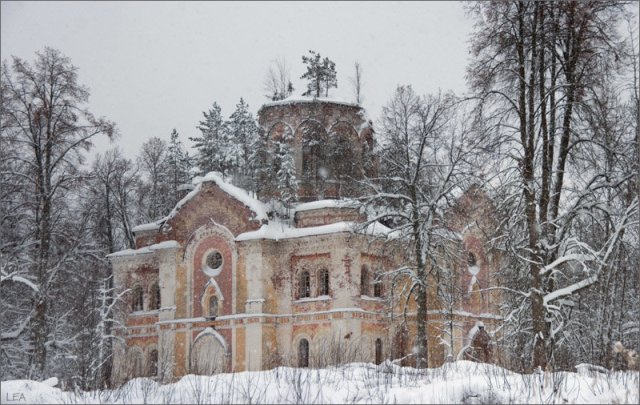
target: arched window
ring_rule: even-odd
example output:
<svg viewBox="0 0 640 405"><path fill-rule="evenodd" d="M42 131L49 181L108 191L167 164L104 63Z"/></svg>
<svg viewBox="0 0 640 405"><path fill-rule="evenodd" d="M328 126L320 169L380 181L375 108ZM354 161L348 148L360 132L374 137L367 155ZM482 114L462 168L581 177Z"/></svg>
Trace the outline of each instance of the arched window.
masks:
<svg viewBox="0 0 640 405"><path fill-rule="evenodd" d="M471 266L475 266L477 263L476 258L474 254L475 253L469 252L468 259L468 265Z"/></svg>
<svg viewBox="0 0 640 405"><path fill-rule="evenodd" d="M309 342L305 339L301 339L299 343L298 354L298 366L301 367L308 367L309 365Z"/></svg>
<svg viewBox="0 0 640 405"><path fill-rule="evenodd" d="M382 280L378 278L374 283L374 297L382 297L383 289Z"/></svg>
<svg viewBox="0 0 640 405"><path fill-rule="evenodd" d="M323 269L319 271L318 276L318 295L320 296L329 295L329 272L327 269Z"/></svg>
<svg viewBox="0 0 640 405"><path fill-rule="evenodd" d="M217 296L213 295L214 296L209 297L209 317L213 319L218 316L218 300Z"/></svg>
<svg viewBox="0 0 640 405"><path fill-rule="evenodd" d="M318 122L310 120L302 123L296 133L301 135L302 143L302 173L301 180L306 186L311 188L310 192L312 196L319 195L324 195L325 180L328 180L330 167L327 158L327 152L328 136L326 131L322 125Z"/></svg>
<svg viewBox="0 0 640 405"><path fill-rule="evenodd" d="M128 358L127 363L130 371L129 374L132 377L139 377L143 376L144 372L143 351L138 347L132 347L128 352Z"/></svg>
<svg viewBox="0 0 640 405"><path fill-rule="evenodd" d="M159 284L160 283L157 282L153 283L150 290L149 309L150 310L156 310L160 308L160 291Z"/></svg>
<svg viewBox="0 0 640 405"><path fill-rule="evenodd" d="M300 274L299 285L299 298L305 298L310 297L310 276L308 271L304 271Z"/></svg>
<svg viewBox="0 0 640 405"><path fill-rule="evenodd" d="M144 298L144 292L141 286L137 285L139 286L134 287L133 292L132 310L135 311L141 311L143 310Z"/></svg>
<svg viewBox="0 0 640 405"><path fill-rule="evenodd" d="M396 333L392 343L392 353L393 359L400 359L400 365L405 366L407 365L407 359L405 359L407 352L408 332L406 327L401 327Z"/></svg>
<svg viewBox="0 0 640 405"><path fill-rule="evenodd" d="M363 265L361 268L360 289L361 296L362 295L368 295L369 293L369 274L368 269L366 265Z"/></svg>
<svg viewBox="0 0 640 405"><path fill-rule="evenodd" d="M158 352L156 349L152 349L149 354L148 365L149 375L152 376L156 376L158 373Z"/></svg>
<svg viewBox="0 0 640 405"><path fill-rule="evenodd" d="M382 341L379 337L375 342L375 364L381 364L383 360L383 352Z"/></svg>

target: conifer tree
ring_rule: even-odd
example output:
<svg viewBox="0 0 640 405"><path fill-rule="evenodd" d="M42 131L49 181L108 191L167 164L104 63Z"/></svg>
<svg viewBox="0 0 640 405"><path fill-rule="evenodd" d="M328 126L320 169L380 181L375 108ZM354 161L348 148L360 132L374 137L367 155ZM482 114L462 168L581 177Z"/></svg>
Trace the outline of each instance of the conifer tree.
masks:
<svg viewBox="0 0 640 405"><path fill-rule="evenodd" d="M300 78L310 80L307 84L307 91L302 95L313 95L316 97L320 97L323 93L327 98L329 89L333 87L337 87L337 74L335 68L335 63L326 57L323 60L320 54L310 50L309 52L312 56L302 56L302 60L305 65L307 65L307 70Z"/></svg>
<svg viewBox="0 0 640 405"><path fill-rule="evenodd" d="M220 106L215 101L212 106L207 112L203 112L204 120L199 123L198 129L202 132L202 136L198 137L190 137L189 139L195 143L194 147L198 150L195 158L195 162L198 168L200 174L205 174L211 171L219 171L224 175L228 168L228 163L225 152L226 125L223 119Z"/></svg>
<svg viewBox="0 0 640 405"><path fill-rule="evenodd" d="M189 171L190 167L189 157L182 143L179 138L179 134L175 128L171 132L167 158L169 183L172 199L172 203L174 206L178 199L178 189L181 184L188 183L190 179Z"/></svg>
<svg viewBox="0 0 640 405"><path fill-rule="evenodd" d="M235 184L246 189L250 188L250 179L252 170L250 166L251 162L251 149L257 138L258 134L258 128L254 118L249 109L248 104L241 98L229 120L226 125L228 132L228 138L225 146L227 158L229 162L229 167L232 173Z"/></svg>
<svg viewBox="0 0 640 405"><path fill-rule="evenodd" d="M297 200L298 181L296 177L294 160L293 159L293 153L290 145L286 139L276 141L274 162L277 185L277 189L279 190L282 202L286 205L293 201Z"/></svg>

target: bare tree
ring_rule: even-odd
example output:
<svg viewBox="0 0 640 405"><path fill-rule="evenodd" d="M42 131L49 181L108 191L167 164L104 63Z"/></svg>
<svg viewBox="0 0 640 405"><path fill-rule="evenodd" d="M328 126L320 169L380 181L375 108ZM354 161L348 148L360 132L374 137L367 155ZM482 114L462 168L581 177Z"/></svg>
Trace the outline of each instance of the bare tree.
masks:
<svg viewBox="0 0 640 405"><path fill-rule="evenodd" d="M379 221L388 226L401 241L400 246L403 251L397 255L405 258L399 267L389 272L388 276L406 278L411 281L404 297L407 303L412 297L416 302L417 332L415 345L417 349L416 362L418 367L427 367L427 310L432 303L428 302L429 292L437 287L434 283L438 274L451 271L449 267L457 261L456 251L445 247L458 242L453 232L447 232L444 214L455 201L455 196L463 192L469 185L477 142L471 138L469 127L455 116L459 105L451 94L440 94L423 97L416 95L410 86L399 86L391 100L383 109L381 124L380 176L364 181L368 191L362 200L375 214L368 223Z"/></svg>
<svg viewBox="0 0 640 405"><path fill-rule="evenodd" d="M167 145L165 141L157 137L152 137L145 142L142 146L138 160L141 169L147 176L145 186L147 192L141 193L140 197L146 201L145 213L147 216L146 220L151 221L156 220L168 213L172 207L173 200L170 194L169 161Z"/></svg>
<svg viewBox="0 0 640 405"><path fill-rule="evenodd" d="M281 56L275 59L270 65L265 78L264 83L265 96L273 101L281 100L287 98L294 90L290 75L290 69L285 58Z"/></svg>
<svg viewBox="0 0 640 405"><path fill-rule="evenodd" d="M30 327L29 376L34 379L44 376L54 326L50 306L55 292L52 288L70 259L77 254L78 240L65 239L76 236L68 233L67 223L61 220L68 205L61 201L62 197L83 179L79 168L83 161L82 152L90 147L92 138L105 134L112 138L115 134L114 124L102 118L96 118L85 108L89 95L87 88L78 83L77 70L68 58L55 49L47 48L36 54L35 62L31 64L14 56L11 69L3 64L1 81L3 90L2 113L2 142L17 152L14 157L24 164L24 172L16 173L29 187L30 203L28 217L31 243L26 257L27 275L35 287L35 295L32 310L25 319L20 321L20 328Z"/></svg>
<svg viewBox="0 0 640 405"><path fill-rule="evenodd" d="M362 77L363 70L360 62L356 61L354 65L354 76L350 80L353 87L354 95L355 95L356 103L361 105L364 99L362 94L362 90L364 83Z"/></svg>
<svg viewBox="0 0 640 405"><path fill-rule="evenodd" d="M472 88L481 101L482 122L492 126L492 137L486 145L497 162L493 183L504 218L504 247L511 255L510 272L518 291L515 300L522 306L511 314L528 314L526 325L519 333L529 333L525 349L531 350L533 367L546 367L563 332L569 310L574 304L574 294L597 283L605 267L609 266L626 228L635 222L632 215L637 198L604 218L611 230L610 238L597 244L582 237L576 229L582 218L600 213L603 197L600 190L623 188L633 175L618 173L614 177L604 174L598 167L581 165L589 152L599 154L606 148L593 136L593 131L577 131L580 114L591 91L607 74L615 74L620 56L616 26L625 5L619 2L527 2L514 0L479 3L470 6L477 23L472 41L473 62L468 73Z"/></svg>

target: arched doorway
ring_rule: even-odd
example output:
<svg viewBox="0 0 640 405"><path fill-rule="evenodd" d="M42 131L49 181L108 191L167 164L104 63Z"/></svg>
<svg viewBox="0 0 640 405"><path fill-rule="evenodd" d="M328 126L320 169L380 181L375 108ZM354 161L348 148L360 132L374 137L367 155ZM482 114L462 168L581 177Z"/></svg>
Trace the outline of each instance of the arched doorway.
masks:
<svg viewBox="0 0 640 405"><path fill-rule="evenodd" d="M225 347L221 342L221 336L216 336L212 333L206 333L199 336L194 343L191 352L191 368L193 373L203 375L211 375L226 371L226 352Z"/></svg>

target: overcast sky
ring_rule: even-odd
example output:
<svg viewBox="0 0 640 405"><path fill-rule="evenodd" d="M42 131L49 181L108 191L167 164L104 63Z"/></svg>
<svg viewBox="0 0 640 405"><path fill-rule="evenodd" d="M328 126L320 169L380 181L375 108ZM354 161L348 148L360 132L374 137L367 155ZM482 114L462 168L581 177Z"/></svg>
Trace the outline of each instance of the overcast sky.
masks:
<svg viewBox="0 0 640 405"><path fill-rule="evenodd" d="M353 101L353 91L349 79L353 74L355 60L363 66L364 106L374 120L398 84L411 84L417 92L423 94L441 89L462 92L465 88L464 74L468 59L468 38L472 25L459 2L122 2L3 2L1 6L1 51L3 61L13 55L33 61L34 52L48 46L59 49L79 68L79 81L89 87L91 94L89 105L91 112L117 122L121 137L117 142L129 157L136 156L143 141L154 135L168 140L172 127L178 130L184 143L189 146L188 137L200 135L196 125L214 101L220 103L224 116L229 117L241 96L248 102L253 113L265 102L263 84L270 62L277 57L285 57L291 69L292 80L298 94L305 90L305 83L298 78L306 71L300 57L311 49L333 60L338 74L338 88L330 92L330 96ZM101 151L111 146L105 141L98 141L95 146Z"/></svg>

